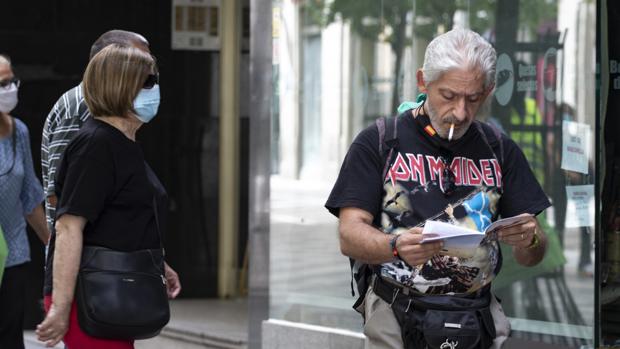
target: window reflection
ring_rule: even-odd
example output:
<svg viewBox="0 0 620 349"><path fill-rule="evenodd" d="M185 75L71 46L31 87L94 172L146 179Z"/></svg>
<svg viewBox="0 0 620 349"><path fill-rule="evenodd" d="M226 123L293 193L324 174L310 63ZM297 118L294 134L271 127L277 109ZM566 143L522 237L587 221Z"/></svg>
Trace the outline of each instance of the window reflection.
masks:
<svg viewBox="0 0 620 349"><path fill-rule="evenodd" d="M593 202L588 195L596 176L593 164L595 112L594 91L581 88L594 85L595 26L595 4L587 1L528 0L512 1L472 1L280 0L274 2L278 32L274 39L274 104L272 152L273 166L271 202L271 317L360 331L361 319L350 308L354 300L351 296L349 262L339 252L336 220L322 208L345 153L354 136L378 117L394 114L400 102L416 99L415 70L421 66L425 47L434 36L456 26L468 27L480 33L495 46L498 54L495 94L483 117L498 126L522 148L536 176L555 205L543 214L543 222L550 241L545 261L533 268L519 267L512 259L510 248L503 248L504 266L493 286L513 324L513 336L574 347L592 343L594 316L594 287L592 261ZM565 140L568 125L577 129L586 158L569 158Z"/></svg>

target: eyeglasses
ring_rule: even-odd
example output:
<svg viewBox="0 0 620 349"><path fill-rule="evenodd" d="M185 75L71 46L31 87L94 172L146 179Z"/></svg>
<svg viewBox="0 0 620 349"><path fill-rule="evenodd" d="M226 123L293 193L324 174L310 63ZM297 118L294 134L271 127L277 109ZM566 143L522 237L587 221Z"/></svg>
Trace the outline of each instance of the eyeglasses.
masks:
<svg viewBox="0 0 620 349"><path fill-rule="evenodd" d="M455 192L457 187L455 183L455 176L453 172L450 167L450 165L452 162L453 158L452 154L447 151L442 151L443 154L439 157L443 164L443 170L442 175L440 181L440 188L442 192L445 196L449 196Z"/></svg>
<svg viewBox="0 0 620 349"><path fill-rule="evenodd" d="M13 84L17 87L21 86L20 85L20 81L18 78L14 77L13 78L6 80L4 80L0 81L0 88L5 88L10 87L11 84Z"/></svg>
<svg viewBox="0 0 620 349"><path fill-rule="evenodd" d="M155 85L159 83L159 75L158 73L156 74L149 74L146 79L143 86L144 89L150 89L154 87Z"/></svg>

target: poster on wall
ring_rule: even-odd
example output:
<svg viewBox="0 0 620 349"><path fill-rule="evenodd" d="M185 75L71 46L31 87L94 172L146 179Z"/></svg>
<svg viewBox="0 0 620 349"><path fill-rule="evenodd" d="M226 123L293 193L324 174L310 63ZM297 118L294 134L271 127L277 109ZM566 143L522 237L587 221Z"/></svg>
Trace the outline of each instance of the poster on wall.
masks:
<svg viewBox="0 0 620 349"><path fill-rule="evenodd" d="M567 202L565 228L589 227L594 225L594 212L595 208L594 195L594 185L579 185L575 186L566 186Z"/></svg>
<svg viewBox="0 0 620 349"><path fill-rule="evenodd" d="M562 141L562 156L561 169L588 174L588 166L590 154L590 125L564 120L562 129L563 133Z"/></svg>
<svg viewBox="0 0 620 349"><path fill-rule="evenodd" d="M172 26L171 45L173 50L188 50L207 51L220 49L220 0L172 0Z"/></svg>

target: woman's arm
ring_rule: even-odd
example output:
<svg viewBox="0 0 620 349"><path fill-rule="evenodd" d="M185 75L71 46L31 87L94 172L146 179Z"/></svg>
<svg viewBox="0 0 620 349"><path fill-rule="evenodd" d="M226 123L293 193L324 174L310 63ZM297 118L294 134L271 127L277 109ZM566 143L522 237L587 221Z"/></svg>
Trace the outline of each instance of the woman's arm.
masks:
<svg viewBox="0 0 620 349"><path fill-rule="evenodd" d="M70 311L73 300L77 275L79 268L81 256L83 240L83 230L87 220L82 217L65 214L60 217L56 223L56 229L55 248L53 264L53 284L52 305L43 322L37 326L37 334L40 341L45 341L47 346L53 346L60 342L68 329Z"/></svg>
<svg viewBox="0 0 620 349"><path fill-rule="evenodd" d="M167 287L167 292L169 299L173 299L177 297L181 290L181 285L179 277L175 270L173 269L166 262L164 263L165 271L165 277L167 281L166 285Z"/></svg>
<svg viewBox="0 0 620 349"><path fill-rule="evenodd" d="M37 205L32 212L26 215L26 219L29 224L34 230L39 238L45 246L48 242L50 237L50 232L48 231L45 213L42 205Z"/></svg>

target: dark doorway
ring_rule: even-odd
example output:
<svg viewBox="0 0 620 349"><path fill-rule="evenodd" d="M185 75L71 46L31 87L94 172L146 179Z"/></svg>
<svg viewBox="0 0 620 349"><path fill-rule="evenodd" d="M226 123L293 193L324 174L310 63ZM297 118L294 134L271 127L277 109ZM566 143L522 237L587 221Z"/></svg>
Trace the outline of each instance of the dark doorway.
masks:
<svg viewBox="0 0 620 349"><path fill-rule="evenodd" d="M219 52L173 51L171 47L171 3L167 1L135 0L92 0L88 1L70 0L48 1L36 0L28 2L15 1L3 3L4 20L0 25L0 52L10 55L14 64L15 72L21 79L20 102L13 115L23 120L29 127L35 168L40 176L40 153L41 131L45 118L56 100L67 90L79 83L87 61L91 44L102 33L111 29L125 29L143 34L150 42L152 51L158 62L161 75L162 101L158 117L139 132L138 138L142 145L147 159L167 189L170 197L170 212L167 228L166 248L169 262L181 275L183 287L182 297L212 297L217 295L218 174L218 118ZM31 328L39 321L41 314L36 300L40 298L42 287L43 248L31 236L32 258L29 292L31 300L27 316L27 327ZM244 256L247 234L247 115L242 115L241 132L242 151L240 209L240 260ZM246 114L249 108L241 108Z"/></svg>

